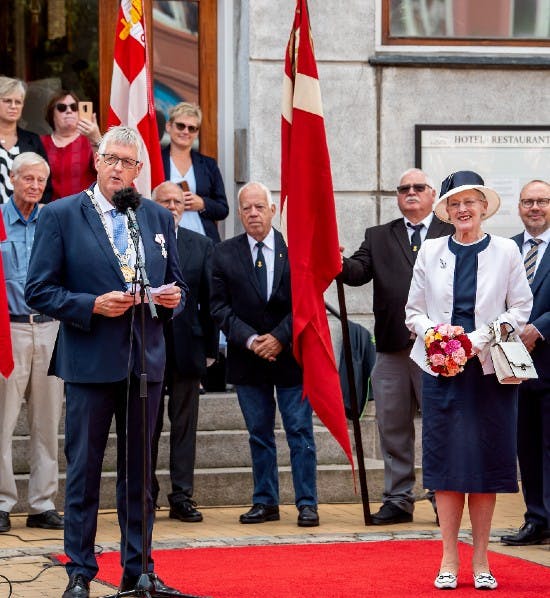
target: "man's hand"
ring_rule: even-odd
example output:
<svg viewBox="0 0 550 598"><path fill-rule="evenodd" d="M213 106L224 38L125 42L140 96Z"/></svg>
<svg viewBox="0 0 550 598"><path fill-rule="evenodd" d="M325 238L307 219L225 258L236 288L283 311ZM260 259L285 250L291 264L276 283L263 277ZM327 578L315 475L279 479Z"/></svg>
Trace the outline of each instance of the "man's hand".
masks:
<svg viewBox="0 0 550 598"><path fill-rule="evenodd" d="M187 211L201 211L205 209L205 203L203 199L199 196L188 191L183 193L184 197L185 209Z"/></svg>
<svg viewBox="0 0 550 598"><path fill-rule="evenodd" d="M277 356L283 350L283 346L272 334L266 334L256 337L252 344L251 348L258 356L269 361L275 361Z"/></svg>
<svg viewBox="0 0 550 598"><path fill-rule="evenodd" d="M527 324L524 329L520 337L529 352L532 352L535 346L536 342L541 336L539 332L536 327L531 324Z"/></svg>
<svg viewBox="0 0 550 598"><path fill-rule="evenodd" d="M133 296L120 291L113 291L96 297L93 310L94 313L108 317L117 317L125 313L127 309L133 305L134 301Z"/></svg>
<svg viewBox="0 0 550 598"><path fill-rule="evenodd" d="M154 302L166 308L172 309L176 308L179 304L181 300L181 288L175 285L154 296Z"/></svg>

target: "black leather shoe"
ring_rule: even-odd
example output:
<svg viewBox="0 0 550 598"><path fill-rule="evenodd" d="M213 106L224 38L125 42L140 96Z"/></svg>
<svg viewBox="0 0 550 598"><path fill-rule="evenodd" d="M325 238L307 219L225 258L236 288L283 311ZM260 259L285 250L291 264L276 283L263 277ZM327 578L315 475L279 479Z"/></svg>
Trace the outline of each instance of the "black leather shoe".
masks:
<svg viewBox="0 0 550 598"><path fill-rule="evenodd" d="M244 524L248 524L263 523L269 521L276 521L280 519L279 509L278 505L272 506L261 504L255 504L248 512L241 515L239 521Z"/></svg>
<svg viewBox="0 0 550 598"><path fill-rule="evenodd" d="M522 546L540 544L544 540L550 536L549 532L542 526L529 521L522 526L516 534L512 535L506 535L501 537L501 542L506 545L515 546Z"/></svg>
<svg viewBox="0 0 550 598"><path fill-rule="evenodd" d="M155 573L148 573L148 580L144 586L138 586L141 576L123 576L119 590L121 592L127 592L136 589L141 589L149 591L152 596L161 598L164 597L169 598L173 597L182 598L198 598L191 595L183 593L176 589L166 585Z"/></svg>
<svg viewBox="0 0 550 598"><path fill-rule="evenodd" d="M314 527L319 526L319 517L316 505L303 505L298 507L299 513L297 521L297 525L301 527Z"/></svg>
<svg viewBox="0 0 550 598"><path fill-rule="evenodd" d="M9 516L9 512L3 511L0 510L0 533L2 532L6 532L10 531L11 527L10 517Z"/></svg>
<svg viewBox="0 0 550 598"><path fill-rule="evenodd" d="M84 576L80 574L75 574L77 575L70 576L68 584L65 591L62 596L62 598L89 598L89 582Z"/></svg>
<svg viewBox="0 0 550 598"><path fill-rule="evenodd" d="M190 499L185 501L178 502L171 504L170 508L169 517L173 519L177 519L184 522L201 522L203 519L201 512L196 509L196 503Z"/></svg>
<svg viewBox="0 0 550 598"><path fill-rule="evenodd" d="M64 519L56 510L49 510L42 513L29 515L26 523L27 527L35 528L62 530L64 527Z"/></svg>
<svg viewBox="0 0 550 598"><path fill-rule="evenodd" d="M379 511L376 514L372 515L372 523L375 525L388 525L412 522L413 518L413 514L407 512L393 504L388 502L383 504Z"/></svg>

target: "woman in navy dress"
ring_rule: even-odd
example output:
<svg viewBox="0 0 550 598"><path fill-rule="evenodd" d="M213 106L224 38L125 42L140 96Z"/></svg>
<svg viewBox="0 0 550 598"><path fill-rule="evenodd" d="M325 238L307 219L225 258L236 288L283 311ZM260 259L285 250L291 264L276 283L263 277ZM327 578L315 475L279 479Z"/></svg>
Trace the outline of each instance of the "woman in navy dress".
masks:
<svg viewBox="0 0 550 598"><path fill-rule="evenodd" d="M527 322L532 304L532 296L517 245L511 240L489 235L483 232L480 224L498 210L501 200L495 191L485 186L482 178L475 172L460 171L444 179L435 212L439 218L450 221L455 227L455 235L427 241L421 246L415 266L406 311L406 324L417 337L410 356L425 372L423 380L423 465L424 487L434 489L442 537L443 554L435 586L442 589L456 588L459 567L458 536L466 495L472 527L474 586L479 589L495 589L498 583L490 571L487 553L492 518L497 492L517 492L516 445L517 386L500 385L495 375L489 349L491 342L490 324L496 320L519 333ZM426 363L425 338L427 332L442 323L462 326L472 344L474 356L465 364L464 371L452 377L435 374Z"/></svg>

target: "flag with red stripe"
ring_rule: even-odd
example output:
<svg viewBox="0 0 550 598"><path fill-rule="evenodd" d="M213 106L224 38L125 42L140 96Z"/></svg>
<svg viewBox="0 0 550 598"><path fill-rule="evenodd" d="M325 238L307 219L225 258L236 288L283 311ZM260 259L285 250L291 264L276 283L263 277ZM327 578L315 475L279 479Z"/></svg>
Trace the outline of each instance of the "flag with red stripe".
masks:
<svg viewBox="0 0 550 598"><path fill-rule="evenodd" d="M8 306L7 295L3 265L2 256L0 251L0 372L5 378L9 377L14 367L11 338L10 324ZM0 211L0 243L7 239L2 214Z"/></svg>
<svg viewBox="0 0 550 598"><path fill-rule="evenodd" d="M131 126L139 131L147 151L143 159L143 167L134 184L142 195L150 198L152 188L164 181L164 176L152 89L145 34L144 0L121 0L115 38L113 73L111 87L110 107L107 126L122 125Z"/></svg>
<svg viewBox="0 0 550 598"><path fill-rule="evenodd" d="M281 202L282 228L286 231L291 272L294 354L303 369L304 395L308 397L316 413L342 447L351 462L352 456L340 385L324 303L323 293L341 270L341 265L329 153L326 138L320 90L306 0L297 0L294 22L286 52L283 93L282 126Z"/></svg>

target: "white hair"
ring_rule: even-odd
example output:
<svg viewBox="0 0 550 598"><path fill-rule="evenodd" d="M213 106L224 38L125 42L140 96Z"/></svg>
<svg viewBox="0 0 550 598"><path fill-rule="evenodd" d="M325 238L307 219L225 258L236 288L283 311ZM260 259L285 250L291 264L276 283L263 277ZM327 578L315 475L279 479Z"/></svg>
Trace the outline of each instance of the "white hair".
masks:
<svg viewBox="0 0 550 598"><path fill-rule="evenodd" d="M239 190L237 198L239 202L242 194L244 191L252 187L257 187L261 189L264 193L266 197L268 204L270 207L274 205L274 203L271 192L263 183L252 181L248 182Z"/></svg>
<svg viewBox="0 0 550 598"><path fill-rule="evenodd" d="M418 168L410 168L408 169L402 173L398 180L400 181L406 176L413 173L421 173L425 178L426 182L432 189L436 189L434 182L431 177L428 176L425 172Z"/></svg>
<svg viewBox="0 0 550 598"><path fill-rule="evenodd" d="M19 171L23 168L27 166L41 165L45 166L47 173L48 177L50 173L50 168L48 163L43 157L36 153L32 152L23 152L15 157L12 164L11 171L12 175L15 177Z"/></svg>
<svg viewBox="0 0 550 598"><path fill-rule="evenodd" d="M133 127L119 125L121 126L112 126L103 137L98 148L98 154L103 154L108 144L112 144L126 146L132 146L136 148L138 161L142 160L144 149L143 143L140 135Z"/></svg>

